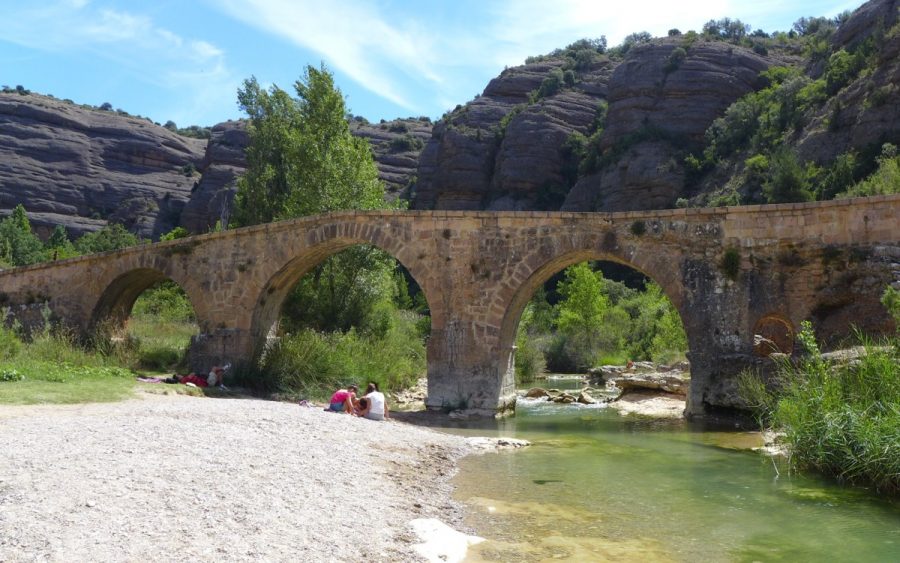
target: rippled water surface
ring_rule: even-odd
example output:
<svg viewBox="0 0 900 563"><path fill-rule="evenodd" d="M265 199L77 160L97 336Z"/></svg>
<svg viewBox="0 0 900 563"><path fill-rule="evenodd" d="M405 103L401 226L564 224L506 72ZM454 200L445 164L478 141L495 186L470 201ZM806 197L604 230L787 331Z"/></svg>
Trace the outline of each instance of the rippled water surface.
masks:
<svg viewBox="0 0 900 563"><path fill-rule="evenodd" d="M500 421L465 422L450 430L467 435L500 435L528 439L534 444L525 450L466 458L456 479L457 497L471 508L470 526L489 540L469 550L469 561L854 561L900 561L900 503L883 500L865 490L841 488L821 479L788 475L783 466L779 477L771 459L746 449L761 443L758 434L733 431L704 431L679 421L663 423L626 418L604 408L520 402L516 417Z"/></svg>

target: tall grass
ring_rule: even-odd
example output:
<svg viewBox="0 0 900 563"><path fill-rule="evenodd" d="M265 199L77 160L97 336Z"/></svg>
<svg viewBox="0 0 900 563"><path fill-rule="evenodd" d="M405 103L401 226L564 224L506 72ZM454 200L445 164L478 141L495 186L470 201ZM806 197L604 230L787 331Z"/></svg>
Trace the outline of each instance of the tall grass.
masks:
<svg viewBox="0 0 900 563"><path fill-rule="evenodd" d="M352 329L346 332L333 332L325 333L307 329L282 337L267 350L259 368L242 373L240 383L261 392L286 394L297 397L316 399L328 398L335 388L353 382L362 386L371 381L378 383L382 390L397 390L413 385L426 370L424 342L417 325L421 315L407 311L400 310L393 313L390 327L381 335L364 335Z"/></svg>
<svg viewBox="0 0 900 563"><path fill-rule="evenodd" d="M120 400L129 394L134 385L133 372L119 364L118 359L81 347L69 333L47 331L35 335L31 341L23 344L12 330L2 328L0 332L0 341L3 352L0 356L0 403L13 404L58 403L76 403Z"/></svg>
<svg viewBox="0 0 900 563"><path fill-rule="evenodd" d="M900 494L900 338L895 337L877 346L860 335L865 352L859 359L836 364L825 361L817 347L809 324L805 322L799 337L808 355L797 364L786 361L779 365L776 378L767 387L759 379L747 374L742 377L740 386L745 399L763 421L784 432L791 451L791 463L795 468L815 470L847 483L872 485L881 492Z"/></svg>

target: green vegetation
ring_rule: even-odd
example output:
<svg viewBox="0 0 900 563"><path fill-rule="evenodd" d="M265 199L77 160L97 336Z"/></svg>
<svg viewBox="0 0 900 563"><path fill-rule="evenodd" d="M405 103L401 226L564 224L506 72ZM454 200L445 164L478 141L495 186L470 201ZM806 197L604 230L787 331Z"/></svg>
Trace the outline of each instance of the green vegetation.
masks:
<svg viewBox="0 0 900 563"><path fill-rule="evenodd" d="M900 157L897 153L897 147L887 142L882 149L882 155L877 159L878 167L874 173L852 186L836 197L854 197L895 194L900 192Z"/></svg>
<svg viewBox="0 0 900 563"><path fill-rule="evenodd" d="M22 342L14 329L0 327L0 404L71 403L117 401L129 396L134 385L134 378L130 370L123 368L116 358L83 349L66 333L52 333L49 329L35 335L29 343Z"/></svg>
<svg viewBox="0 0 900 563"><path fill-rule="evenodd" d="M687 339L678 313L656 284L648 282L643 290L633 289L620 282L607 279L589 263L580 263L565 270L561 281L550 291L543 287L538 290L526 307L520 320L516 340L516 372L521 381L530 379L548 369L554 372L580 372L603 363L624 363L628 360L651 360L664 363L683 359L687 348Z"/></svg>
<svg viewBox="0 0 900 563"><path fill-rule="evenodd" d="M748 42L770 48L794 45L820 70L810 76L795 68L772 67L760 75L766 86L735 101L707 130L705 148L685 158L687 188L691 189L709 172L717 168L737 171L728 188L733 193L727 197L735 203L790 202L829 199L849 190L880 166L886 168L880 172L890 177L890 164L878 158L878 147L868 147L839 154L830 162L802 162L791 147L798 133L819 118L822 127L833 129L841 125L843 107L836 95L851 83L872 73L878 63L886 30L878 25L866 39L846 48L833 50L829 39L847 14L833 18L800 18L789 34L746 33L750 27L728 19L708 23L704 28L704 37L723 40L747 46ZM893 89L882 87L869 92L866 104L871 107L884 104ZM890 184L876 180L878 187L864 186L859 193L889 193ZM707 197L707 205L719 205L724 192Z"/></svg>
<svg viewBox="0 0 900 563"><path fill-rule="evenodd" d="M834 364L827 362L820 352L810 323L804 322L798 339L806 354L797 364L785 361L778 366L776 377L766 385L760 377L751 373L742 374L740 386L744 398L763 423L783 432L790 451L790 463L794 468L818 471L845 483L872 485L879 491L894 494L900 493L900 397L900 339L896 336L878 347L862 338L866 351L858 360ZM895 290L888 290L883 301L896 319L900 321L900 301Z"/></svg>
<svg viewBox="0 0 900 563"><path fill-rule="evenodd" d="M420 334L421 316L398 306L412 307L409 288L395 261L379 249L357 245L327 258L299 281L285 301L280 322L281 336L245 381L261 390L317 397L349 378L376 380L391 389L411 383L424 369L424 334ZM367 140L351 136L343 97L327 68L307 67L301 80L294 83L297 99L275 86L266 91L251 77L238 92L239 102L250 118L247 173L239 180L234 213L235 224L241 226L332 211L385 208L384 193ZM404 123L394 123L392 131L404 134L392 143L393 151L420 143Z"/></svg>
<svg viewBox="0 0 900 563"><path fill-rule="evenodd" d="M425 372L425 351L419 326L422 316L411 311L393 310L387 331L377 335L364 335L356 330L325 332L308 329L282 336L267 352L260 367L252 373L244 373L243 384L264 392L285 394L294 397L326 399L335 388L353 381L361 385L369 381L377 382L381 388L393 390L409 387Z"/></svg>

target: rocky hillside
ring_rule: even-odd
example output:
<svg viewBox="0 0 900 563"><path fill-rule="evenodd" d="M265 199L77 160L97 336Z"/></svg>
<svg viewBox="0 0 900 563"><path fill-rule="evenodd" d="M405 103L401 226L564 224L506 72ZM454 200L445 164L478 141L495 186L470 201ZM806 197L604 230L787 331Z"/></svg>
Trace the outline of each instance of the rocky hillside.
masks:
<svg viewBox="0 0 900 563"><path fill-rule="evenodd" d="M178 225L183 210L199 177L197 171L203 158L206 141L180 136L143 119L128 117L109 111L88 110L73 104L34 94L0 93L0 212L9 212L17 203L24 203L35 226L40 231L57 224L64 224L73 235L100 228L108 222L119 222L144 236L165 232Z"/></svg>
<svg viewBox="0 0 900 563"><path fill-rule="evenodd" d="M847 17L804 19L789 33L754 32L732 19L709 23L701 33L672 31L668 37L653 39L637 33L616 49L581 42L503 72L474 100L452 111L438 122L420 158L418 182L413 193L413 208L476 209L625 210L774 201L763 190L773 180L776 152L786 152L809 170L806 196L832 197L836 194L813 189L832 171L841 155L854 157L854 167L842 180L844 187L871 172L881 145L900 138L900 31L897 26L898 0L872 0ZM723 135L741 136L740 119L751 122L745 139L725 152L710 144ZM782 122L765 129L767 118L764 112L778 112ZM756 154L755 169L748 170L745 162ZM779 83L764 72L771 68Z"/></svg>
<svg viewBox="0 0 900 563"><path fill-rule="evenodd" d="M350 130L370 141L389 198L405 197L415 209L565 210L624 210L750 203L833 197L877 168L884 143L900 144L900 0L872 0L844 18L804 18L791 33L754 31L733 19L711 22L700 32L672 30L664 39L636 33L619 46L607 50L605 42L584 40L503 71L473 100L450 111L435 124L424 118L375 123L353 118ZM155 237L179 225L201 233L228 217L236 177L244 170L245 124L237 120L214 126L209 140L187 138L140 118L84 107L40 95L14 92L0 93L0 214L23 202L38 229L63 223L73 236L118 221L144 237ZM785 193L778 183L783 176L794 189Z"/></svg>
<svg viewBox="0 0 900 563"><path fill-rule="evenodd" d="M230 121L213 126L209 140L185 137L145 119L113 111L105 111L33 93L0 92L0 214L8 214L18 203L23 203L36 230L46 236L57 223L65 226L72 237L118 222L144 238L156 238L180 225L192 232L206 232L220 220L227 222L236 179L245 169L244 150L249 140L244 121ZM431 122L426 119L403 119L374 125L356 119L350 124L354 133L370 140L382 180L391 199L399 198L415 176L419 152L431 133Z"/></svg>

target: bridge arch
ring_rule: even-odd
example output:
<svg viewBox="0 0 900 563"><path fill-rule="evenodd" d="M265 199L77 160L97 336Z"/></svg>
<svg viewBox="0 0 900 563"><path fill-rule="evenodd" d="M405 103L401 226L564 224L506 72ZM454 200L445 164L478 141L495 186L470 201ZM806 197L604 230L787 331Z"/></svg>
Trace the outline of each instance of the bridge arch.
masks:
<svg viewBox="0 0 900 563"><path fill-rule="evenodd" d="M194 298L186 284L181 280L176 279L155 268L137 267L119 275L105 284L105 288L92 308L90 323L87 329L92 330L104 322L111 322L116 325L121 325L128 318L137 299L143 292L161 282L171 279L184 289L191 303L198 315L197 305L203 301Z"/></svg>
<svg viewBox="0 0 900 563"><path fill-rule="evenodd" d="M661 262L657 260L652 263L647 263L641 260L629 260L610 252L593 249L568 249L558 254L540 259L524 260L519 269L524 281L516 286L506 285L500 293L495 297L495 301L505 310L500 326L499 345L501 350L509 350L514 342L517 325L526 305L536 290L555 274L574 264L587 261L604 261L617 263L635 270L657 283L675 307L682 319L686 320L685 313L682 309L683 298L681 286L677 281L677 257L672 257L672 263ZM687 336L691 345L691 334Z"/></svg>
<svg viewBox="0 0 900 563"><path fill-rule="evenodd" d="M419 286L432 308L431 290L425 266L398 237L386 235L380 231L354 223L332 224L311 230L306 239L312 242L309 246L290 252L283 261L267 273L253 307L250 329L253 358L258 358L269 339L277 329L280 314L290 292L305 275L329 257L349 248L362 245L376 248L386 253L402 265Z"/></svg>

